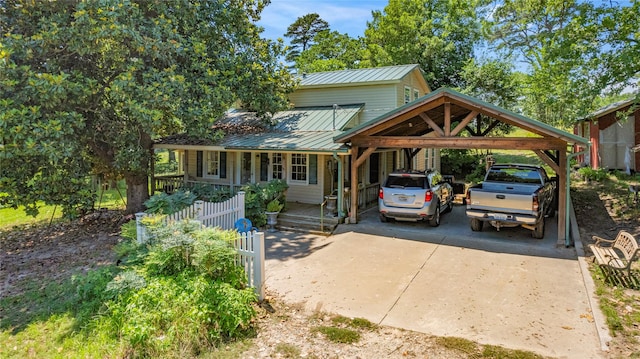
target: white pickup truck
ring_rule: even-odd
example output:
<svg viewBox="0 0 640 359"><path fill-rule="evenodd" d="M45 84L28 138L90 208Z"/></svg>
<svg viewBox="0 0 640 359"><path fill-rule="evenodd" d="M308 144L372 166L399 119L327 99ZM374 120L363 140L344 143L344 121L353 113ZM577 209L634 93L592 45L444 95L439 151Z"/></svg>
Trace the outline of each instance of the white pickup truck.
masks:
<svg viewBox="0 0 640 359"><path fill-rule="evenodd" d="M549 178L543 167L532 165L510 164L498 164L490 167L483 182L468 189L466 196L466 214L470 219L470 226L473 231L482 231L484 222L488 222L499 230L502 227L511 227L520 226L532 230L532 236L539 239L544 237L545 216L554 216L557 207L556 196L556 181Z"/></svg>

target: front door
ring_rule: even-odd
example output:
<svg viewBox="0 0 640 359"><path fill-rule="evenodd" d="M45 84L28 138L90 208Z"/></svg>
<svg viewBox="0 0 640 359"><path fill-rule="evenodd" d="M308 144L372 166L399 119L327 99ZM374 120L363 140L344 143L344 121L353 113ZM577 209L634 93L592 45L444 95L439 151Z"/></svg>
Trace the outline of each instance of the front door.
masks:
<svg viewBox="0 0 640 359"><path fill-rule="evenodd" d="M253 177L252 164L252 153L248 152L243 152L241 156L241 175L240 173L241 184L254 183L255 181Z"/></svg>

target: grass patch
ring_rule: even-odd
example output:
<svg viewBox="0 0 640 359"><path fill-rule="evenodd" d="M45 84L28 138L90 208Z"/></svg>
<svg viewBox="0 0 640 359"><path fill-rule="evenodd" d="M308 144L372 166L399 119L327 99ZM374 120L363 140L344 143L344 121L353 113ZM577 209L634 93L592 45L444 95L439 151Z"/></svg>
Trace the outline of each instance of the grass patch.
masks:
<svg viewBox="0 0 640 359"><path fill-rule="evenodd" d="M62 208L58 206L50 205L43 203L39 203L39 214L35 217L30 216L25 213L23 205L16 209L10 208L0 208L0 229L5 228L9 228L17 226L33 226L45 224L62 219ZM126 185L124 181L119 181L116 187L110 188L104 191L98 190L94 204L95 209L102 208L116 210L126 208Z"/></svg>
<svg viewBox="0 0 640 359"><path fill-rule="evenodd" d="M360 333L354 330L345 328L339 328L327 326L314 327L312 331L322 333L330 341L335 343L339 343L350 344L355 343L359 341L361 336Z"/></svg>
<svg viewBox="0 0 640 359"><path fill-rule="evenodd" d="M456 350L470 355L476 356L480 354L480 352L478 344L472 341L466 339L455 337L439 337L435 340L438 344L446 348Z"/></svg>
<svg viewBox="0 0 640 359"><path fill-rule="evenodd" d="M101 275L104 279L103 286L111 278L109 267L88 276L70 277L64 280L45 283L31 282L24 284L22 293L14 296L4 297L0 302L0 351L2 358L17 358L34 357L47 358L70 357L106 357L121 356L123 347L108 331L98 330L90 322L98 314L101 303L91 300L90 296L81 297L81 293L90 280L94 280Z"/></svg>
<svg viewBox="0 0 640 359"><path fill-rule="evenodd" d="M276 353L280 354L283 358L299 358L301 354L301 350L296 346L292 344L286 343L278 343L275 349Z"/></svg>
<svg viewBox="0 0 640 359"><path fill-rule="evenodd" d="M23 226L27 225L31 226L35 226L48 223L52 221L58 220L62 217L62 213L61 209L54 206L43 205L40 208L40 213L35 217L27 215L24 211L24 207L19 207L18 209L8 208L4 208L0 209L0 228L9 228L15 226Z"/></svg>
<svg viewBox="0 0 640 359"><path fill-rule="evenodd" d="M351 327L356 329L369 330L374 330L378 328L378 325L375 324L366 319L362 318L350 318L338 315L331 318L332 323L336 325L341 325Z"/></svg>
<svg viewBox="0 0 640 359"><path fill-rule="evenodd" d="M484 345L481 356L483 358L493 358L500 359L498 358L521 359L539 359L544 358L537 354L530 352L519 350L515 350L507 349L502 347L490 345Z"/></svg>
<svg viewBox="0 0 640 359"><path fill-rule="evenodd" d="M514 350L492 345L481 345L466 339L454 337L440 337L436 339L438 344L446 348L464 353L470 358L513 359L540 359L544 357L532 352L518 350Z"/></svg>

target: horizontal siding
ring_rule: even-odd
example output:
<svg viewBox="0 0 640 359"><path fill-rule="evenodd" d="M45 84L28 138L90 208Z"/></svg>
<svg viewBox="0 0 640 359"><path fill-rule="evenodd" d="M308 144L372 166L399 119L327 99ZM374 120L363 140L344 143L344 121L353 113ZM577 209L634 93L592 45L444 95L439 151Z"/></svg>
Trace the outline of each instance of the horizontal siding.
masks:
<svg viewBox="0 0 640 359"><path fill-rule="evenodd" d="M384 114L394 109L398 106L396 102L396 85L392 84L390 85L358 86L345 88L321 89L311 89L307 90L301 89L290 95L290 100L296 107L319 106L331 106L334 104L345 104L366 103L361 116L361 121L367 121Z"/></svg>
<svg viewBox="0 0 640 359"><path fill-rule="evenodd" d="M307 185L289 184L289 189L288 187L286 198L288 202L296 202L310 204L321 204L323 200L322 182L319 180L319 185Z"/></svg>

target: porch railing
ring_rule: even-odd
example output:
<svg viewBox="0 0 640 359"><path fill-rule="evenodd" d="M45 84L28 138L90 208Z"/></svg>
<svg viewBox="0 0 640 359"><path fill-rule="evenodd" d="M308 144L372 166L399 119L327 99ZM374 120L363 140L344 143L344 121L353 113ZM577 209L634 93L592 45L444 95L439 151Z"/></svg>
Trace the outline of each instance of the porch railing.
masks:
<svg viewBox="0 0 640 359"><path fill-rule="evenodd" d="M361 211L376 205L378 200L380 185L379 183L375 183L364 186L358 189L358 210ZM345 214L348 214L351 210L351 192L346 192L344 198L344 206Z"/></svg>
<svg viewBox="0 0 640 359"><path fill-rule="evenodd" d="M235 195L239 191L241 187L240 185L224 184L220 184L202 181L188 180L185 181L183 175L163 175L161 176L155 176L153 179L155 187L155 190L164 192L170 194L181 188L192 188L196 186L204 186L218 190L223 189L228 190L231 195Z"/></svg>

